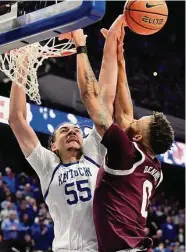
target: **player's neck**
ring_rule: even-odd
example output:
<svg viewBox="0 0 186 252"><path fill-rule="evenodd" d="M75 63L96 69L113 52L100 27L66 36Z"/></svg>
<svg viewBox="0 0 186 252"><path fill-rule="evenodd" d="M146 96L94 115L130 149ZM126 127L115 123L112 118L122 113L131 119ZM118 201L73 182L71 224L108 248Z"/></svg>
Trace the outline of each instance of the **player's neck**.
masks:
<svg viewBox="0 0 186 252"><path fill-rule="evenodd" d="M82 153L81 150L73 149L71 149L69 150L64 153L60 155L61 161L63 164L67 164L71 163L78 162L81 157Z"/></svg>
<svg viewBox="0 0 186 252"><path fill-rule="evenodd" d="M151 158L154 159L156 157L152 150L150 150L152 149L147 146L145 146L146 151Z"/></svg>
<svg viewBox="0 0 186 252"><path fill-rule="evenodd" d="M144 142L143 141L143 145L148 155L153 159L157 156L153 153L153 152L151 148L150 148L148 143Z"/></svg>

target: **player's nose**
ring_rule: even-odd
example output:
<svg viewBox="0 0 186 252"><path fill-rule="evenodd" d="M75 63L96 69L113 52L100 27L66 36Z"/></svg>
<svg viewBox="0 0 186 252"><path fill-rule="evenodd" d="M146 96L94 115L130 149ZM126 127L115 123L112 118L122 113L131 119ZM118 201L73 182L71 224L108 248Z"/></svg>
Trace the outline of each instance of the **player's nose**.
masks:
<svg viewBox="0 0 186 252"><path fill-rule="evenodd" d="M68 135L76 135L76 133L75 128L74 130L73 128L69 130Z"/></svg>

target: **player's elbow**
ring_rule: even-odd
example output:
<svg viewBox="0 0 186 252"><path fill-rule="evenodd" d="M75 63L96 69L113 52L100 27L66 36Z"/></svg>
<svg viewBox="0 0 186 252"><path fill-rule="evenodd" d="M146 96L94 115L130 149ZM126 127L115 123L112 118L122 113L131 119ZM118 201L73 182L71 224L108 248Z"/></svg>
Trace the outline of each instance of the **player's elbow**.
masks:
<svg viewBox="0 0 186 252"><path fill-rule="evenodd" d="M23 115L19 114L14 113L16 114L10 113L9 115L8 122L11 128L14 128L21 125L19 124L24 121L26 120L24 118Z"/></svg>

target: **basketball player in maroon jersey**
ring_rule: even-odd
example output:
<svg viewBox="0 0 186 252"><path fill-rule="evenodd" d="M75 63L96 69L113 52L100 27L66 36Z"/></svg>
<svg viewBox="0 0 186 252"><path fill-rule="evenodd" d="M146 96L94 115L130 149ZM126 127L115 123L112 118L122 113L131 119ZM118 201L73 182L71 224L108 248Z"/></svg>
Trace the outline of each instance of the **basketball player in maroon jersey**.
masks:
<svg viewBox="0 0 186 252"><path fill-rule="evenodd" d="M133 109L125 72L125 64L123 56L123 42L124 34L123 23L121 23L120 30L120 40L117 46L118 72L117 86L115 102L115 117L118 124L114 123L112 117L104 103L101 95L100 88L94 75L89 62L86 49L86 40L81 29L73 33L74 41L77 48L77 61L78 83L82 99L95 125L97 130L102 137L102 144L107 148L107 153L103 167L99 170L94 198L93 210L99 248L99 252L134 251L147 251L152 245L152 240L144 236L144 229L146 222L148 204L156 189L162 180L162 173L160 165L156 155L166 152L171 146L174 139L173 129L163 114L157 112L150 116L143 117L138 120L133 120Z"/></svg>

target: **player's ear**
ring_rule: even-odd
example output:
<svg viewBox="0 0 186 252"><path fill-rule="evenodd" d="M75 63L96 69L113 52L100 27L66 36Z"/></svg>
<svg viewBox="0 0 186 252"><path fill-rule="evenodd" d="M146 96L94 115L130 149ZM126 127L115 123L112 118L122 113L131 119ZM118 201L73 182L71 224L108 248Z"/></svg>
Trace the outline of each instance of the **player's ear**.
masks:
<svg viewBox="0 0 186 252"><path fill-rule="evenodd" d="M142 139L142 135L138 135L140 134L136 135L132 138L132 141L137 142L141 141Z"/></svg>
<svg viewBox="0 0 186 252"><path fill-rule="evenodd" d="M53 152L57 151L57 148L55 143L53 143L52 142L51 149Z"/></svg>

